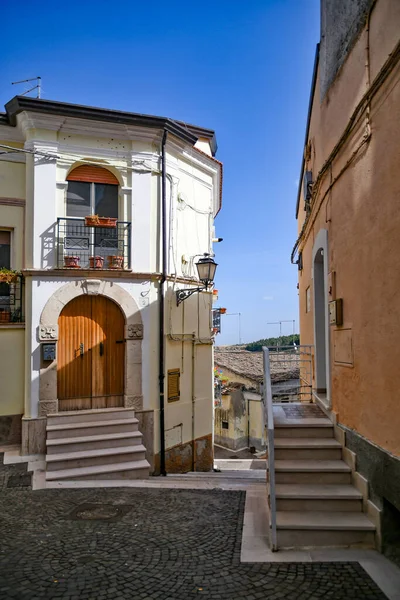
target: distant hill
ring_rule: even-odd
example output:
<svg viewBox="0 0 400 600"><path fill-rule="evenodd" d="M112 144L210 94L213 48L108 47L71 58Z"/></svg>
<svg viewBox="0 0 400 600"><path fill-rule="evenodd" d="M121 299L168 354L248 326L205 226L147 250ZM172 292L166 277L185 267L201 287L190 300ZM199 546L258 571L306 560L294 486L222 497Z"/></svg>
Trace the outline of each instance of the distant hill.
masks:
<svg viewBox="0 0 400 600"><path fill-rule="evenodd" d="M300 342L300 337L299 333L294 335L284 336L267 338L259 340L243 346L243 349L253 352L261 351L263 346L269 347L280 346L290 346L294 343L299 346Z"/></svg>

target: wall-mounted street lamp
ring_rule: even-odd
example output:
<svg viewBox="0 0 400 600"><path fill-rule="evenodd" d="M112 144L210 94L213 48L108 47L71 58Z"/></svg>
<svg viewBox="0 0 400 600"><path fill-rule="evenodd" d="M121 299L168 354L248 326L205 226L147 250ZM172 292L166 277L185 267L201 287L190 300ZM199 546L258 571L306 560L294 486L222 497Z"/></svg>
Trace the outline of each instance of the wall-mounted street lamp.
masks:
<svg viewBox="0 0 400 600"><path fill-rule="evenodd" d="M176 291L176 298L177 306L186 299L195 293L208 290L213 285L217 264L210 255L205 253L204 255L196 264L199 280L203 283L203 287L181 289Z"/></svg>

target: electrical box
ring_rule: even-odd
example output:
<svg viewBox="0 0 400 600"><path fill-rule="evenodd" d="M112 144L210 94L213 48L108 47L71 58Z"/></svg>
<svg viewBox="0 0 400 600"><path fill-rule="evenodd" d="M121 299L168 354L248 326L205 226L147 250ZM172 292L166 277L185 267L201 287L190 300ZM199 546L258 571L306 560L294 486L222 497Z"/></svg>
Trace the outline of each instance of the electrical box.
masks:
<svg viewBox="0 0 400 600"><path fill-rule="evenodd" d="M48 343L42 344L42 355L43 361L54 361L56 358L56 344L55 342L53 343Z"/></svg>
<svg viewBox="0 0 400 600"><path fill-rule="evenodd" d="M338 299L333 301L329 302L329 320L331 325L341 326L343 323L343 299Z"/></svg>

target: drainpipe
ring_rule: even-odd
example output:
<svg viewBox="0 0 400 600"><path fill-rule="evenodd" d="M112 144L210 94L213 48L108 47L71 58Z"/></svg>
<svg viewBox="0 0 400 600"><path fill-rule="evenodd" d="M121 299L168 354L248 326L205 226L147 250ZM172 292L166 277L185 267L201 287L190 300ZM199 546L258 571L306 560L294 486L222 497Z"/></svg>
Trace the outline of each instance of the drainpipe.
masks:
<svg viewBox="0 0 400 600"><path fill-rule="evenodd" d="M162 273L159 291L159 386L160 400L159 404L160 418L160 474L166 476L165 459L165 419L164 408L165 398L164 394L165 366L164 339L164 310L165 284L167 272L167 238L166 221L167 217L166 202L166 164L165 149L167 137L167 131L164 130L161 149L161 182L162 204L161 216L162 242Z"/></svg>
<svg viewBox="0 0 400 600"><path fill-rule="evenodd" d="M191 368L191 389L192 411L192 472L196 471L196 464L195 455L196 451L195 442L195 346L196 336L194 331L192 337L192 345Z"/></svg>

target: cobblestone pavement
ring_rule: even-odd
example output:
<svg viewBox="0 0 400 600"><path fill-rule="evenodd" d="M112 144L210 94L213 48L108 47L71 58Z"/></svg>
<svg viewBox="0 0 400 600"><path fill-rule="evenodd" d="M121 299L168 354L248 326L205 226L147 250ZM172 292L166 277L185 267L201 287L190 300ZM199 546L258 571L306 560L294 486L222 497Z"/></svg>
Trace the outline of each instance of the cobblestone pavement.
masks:
<svg viewBox="0 0 400 600"><path fill-rule="evenodd" d="M18 599L113 600L189 600L193 598L216 600L315 600L319 599L346 600L376 600L386 598L358 563L300 563L240 564L241 534L245 494L237 491L144 489L127 489L55 490L27 491L7 489L0 493L0 600Z"/></svg>
<svg viewBox="0 0 400 600"><path fill-rule="evenodd" d="M4 453L0 453L0 490L11 488L16 488L28 490L32 489L31 480L32 476L31 473L27 473L27 464L25 463L8 465L4 465L3 462Z"/></svg>

